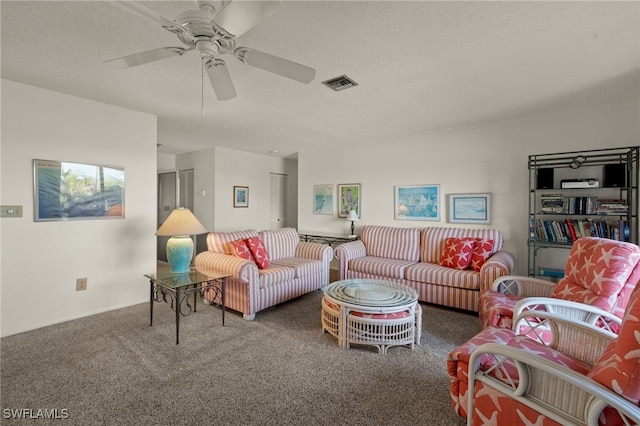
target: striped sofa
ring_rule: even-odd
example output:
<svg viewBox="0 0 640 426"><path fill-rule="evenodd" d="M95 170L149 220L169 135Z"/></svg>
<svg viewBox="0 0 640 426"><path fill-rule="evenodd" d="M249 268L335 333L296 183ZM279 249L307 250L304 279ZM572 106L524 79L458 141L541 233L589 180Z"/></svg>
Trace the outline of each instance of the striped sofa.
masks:
<svg viewBox="0 0 640 426"><path fill-rule="evenodd" d="M339 264L340 279L361 278L377 278L407 284L416 290L421 301L477 312L479 290L488 289L496 278L510 273L514 266L514 257L506 251L502 251L503 239L501 231L490 229L474 229L443 227L406 228L368 225L363 227L360 240L339 245L335 251ZM479 270L462 270L441 266L439 262L445 242L448 237L465 238L486 238L494 241L493 253Z"/></svg>
<svg viewBox="0 0 640 426"><path fill-rule="evenodd" d="M225 307L241 312L246 320L253 320L257 312L328 285L330 263L333 257L333 249L327 245L309 242L301 242L297 231L293 228L282 229L261 231L251 230L232 232L212 232L207 235L207 250L198 254L194 262L195 266L203 266L217 269L225 272L232 277L227 279L225 293ZM265 269L258 269L255 262L234 256L230 242L246 239L253 237L261 237L270 259L270 265ZM205 293L204 298L209 301L210 294Z"/></svg>

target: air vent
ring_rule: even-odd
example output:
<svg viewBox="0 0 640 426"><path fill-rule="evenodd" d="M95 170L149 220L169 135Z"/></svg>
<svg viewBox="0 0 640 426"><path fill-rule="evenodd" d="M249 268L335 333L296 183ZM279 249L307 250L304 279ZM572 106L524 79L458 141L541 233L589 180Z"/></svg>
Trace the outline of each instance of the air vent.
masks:
<svg viewBox="0 0 640 426"><path fill-rule="evenodd" d="M338 77L327 80L322 83L328 87L335 91L340 91L359 85L357 83L345 75L343 75Z"/></svg>

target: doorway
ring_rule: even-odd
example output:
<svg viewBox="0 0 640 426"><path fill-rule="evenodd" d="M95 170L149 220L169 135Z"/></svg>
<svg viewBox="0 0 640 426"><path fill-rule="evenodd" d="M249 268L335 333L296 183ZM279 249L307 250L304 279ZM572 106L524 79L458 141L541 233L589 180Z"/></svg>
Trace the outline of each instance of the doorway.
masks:
<svg viewBox="0 0 640 426"><path fill-rule="evenodd" d="M270 185L271 189L270 194L270 229L279 229L287 226L286 210L287 202L287 174L270 173Z"/></svg>
<svg viewBox="0 0 640 426"><path fill-rule="evenodd" d="M158 182L157 186L158 192L157 219L157 225L156 230L166 220L173 210L179 207L185 207L193 211L194 195L194 173L193 169L180 171L176 169L162 172L158 172ZM166 251L166 244L169 238L164 236L157 236L157 261L167 262Z"/></svg>

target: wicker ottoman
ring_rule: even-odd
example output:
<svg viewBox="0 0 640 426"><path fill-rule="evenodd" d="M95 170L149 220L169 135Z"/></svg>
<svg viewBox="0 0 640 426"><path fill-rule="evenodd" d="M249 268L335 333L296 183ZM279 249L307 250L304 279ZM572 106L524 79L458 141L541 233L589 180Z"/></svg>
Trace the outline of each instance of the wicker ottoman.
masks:
<svg viewBox="0 0 640 426"><path fill-rule="evenodd" d="M322 300L321 320L323 330L337 338L340 346L347 348L352 344L371 345L377 347L379 353L386 353L388 348L392 346L406 346L413 348L414 344L420 344L422 328L422 309L416 300L395 309L393 307L381 309L385 312L380 312L380 306L369 307L365 306L354 307L326 295ZM384 282L384 286L390 285L393 289L399 285Z"/></svg>

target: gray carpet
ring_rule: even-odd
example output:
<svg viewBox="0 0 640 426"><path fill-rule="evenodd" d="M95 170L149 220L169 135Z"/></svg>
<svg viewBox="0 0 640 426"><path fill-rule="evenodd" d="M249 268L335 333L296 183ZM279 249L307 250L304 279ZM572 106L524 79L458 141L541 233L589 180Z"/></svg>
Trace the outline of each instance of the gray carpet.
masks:
<svg viewBox="0 0 640 426"><path fill-rule="evenodd" d="M175 345L174 315L168 305L155 303L154 327L148 325L148 303L3 338L1 342L1 388L2 424L143 425L374 425L464 425L464 420L455 414L450 402L446 358L449 351L475 334L480 329L478 315L424 304L422 345L413 350L403 347L391 347L386 355L378 354L375 347L338 348L335 338L321 331L320 320L321 291L317 291L257 314L254 322L245 321L239 314L227 312L226 327L221 327L220 308L199 304L198 312L182 319L180 345ZM7 420L7 409L32 409L30 416L38 416L38 409L57 409L59 416L68 416L67 420Z"/></svg>

